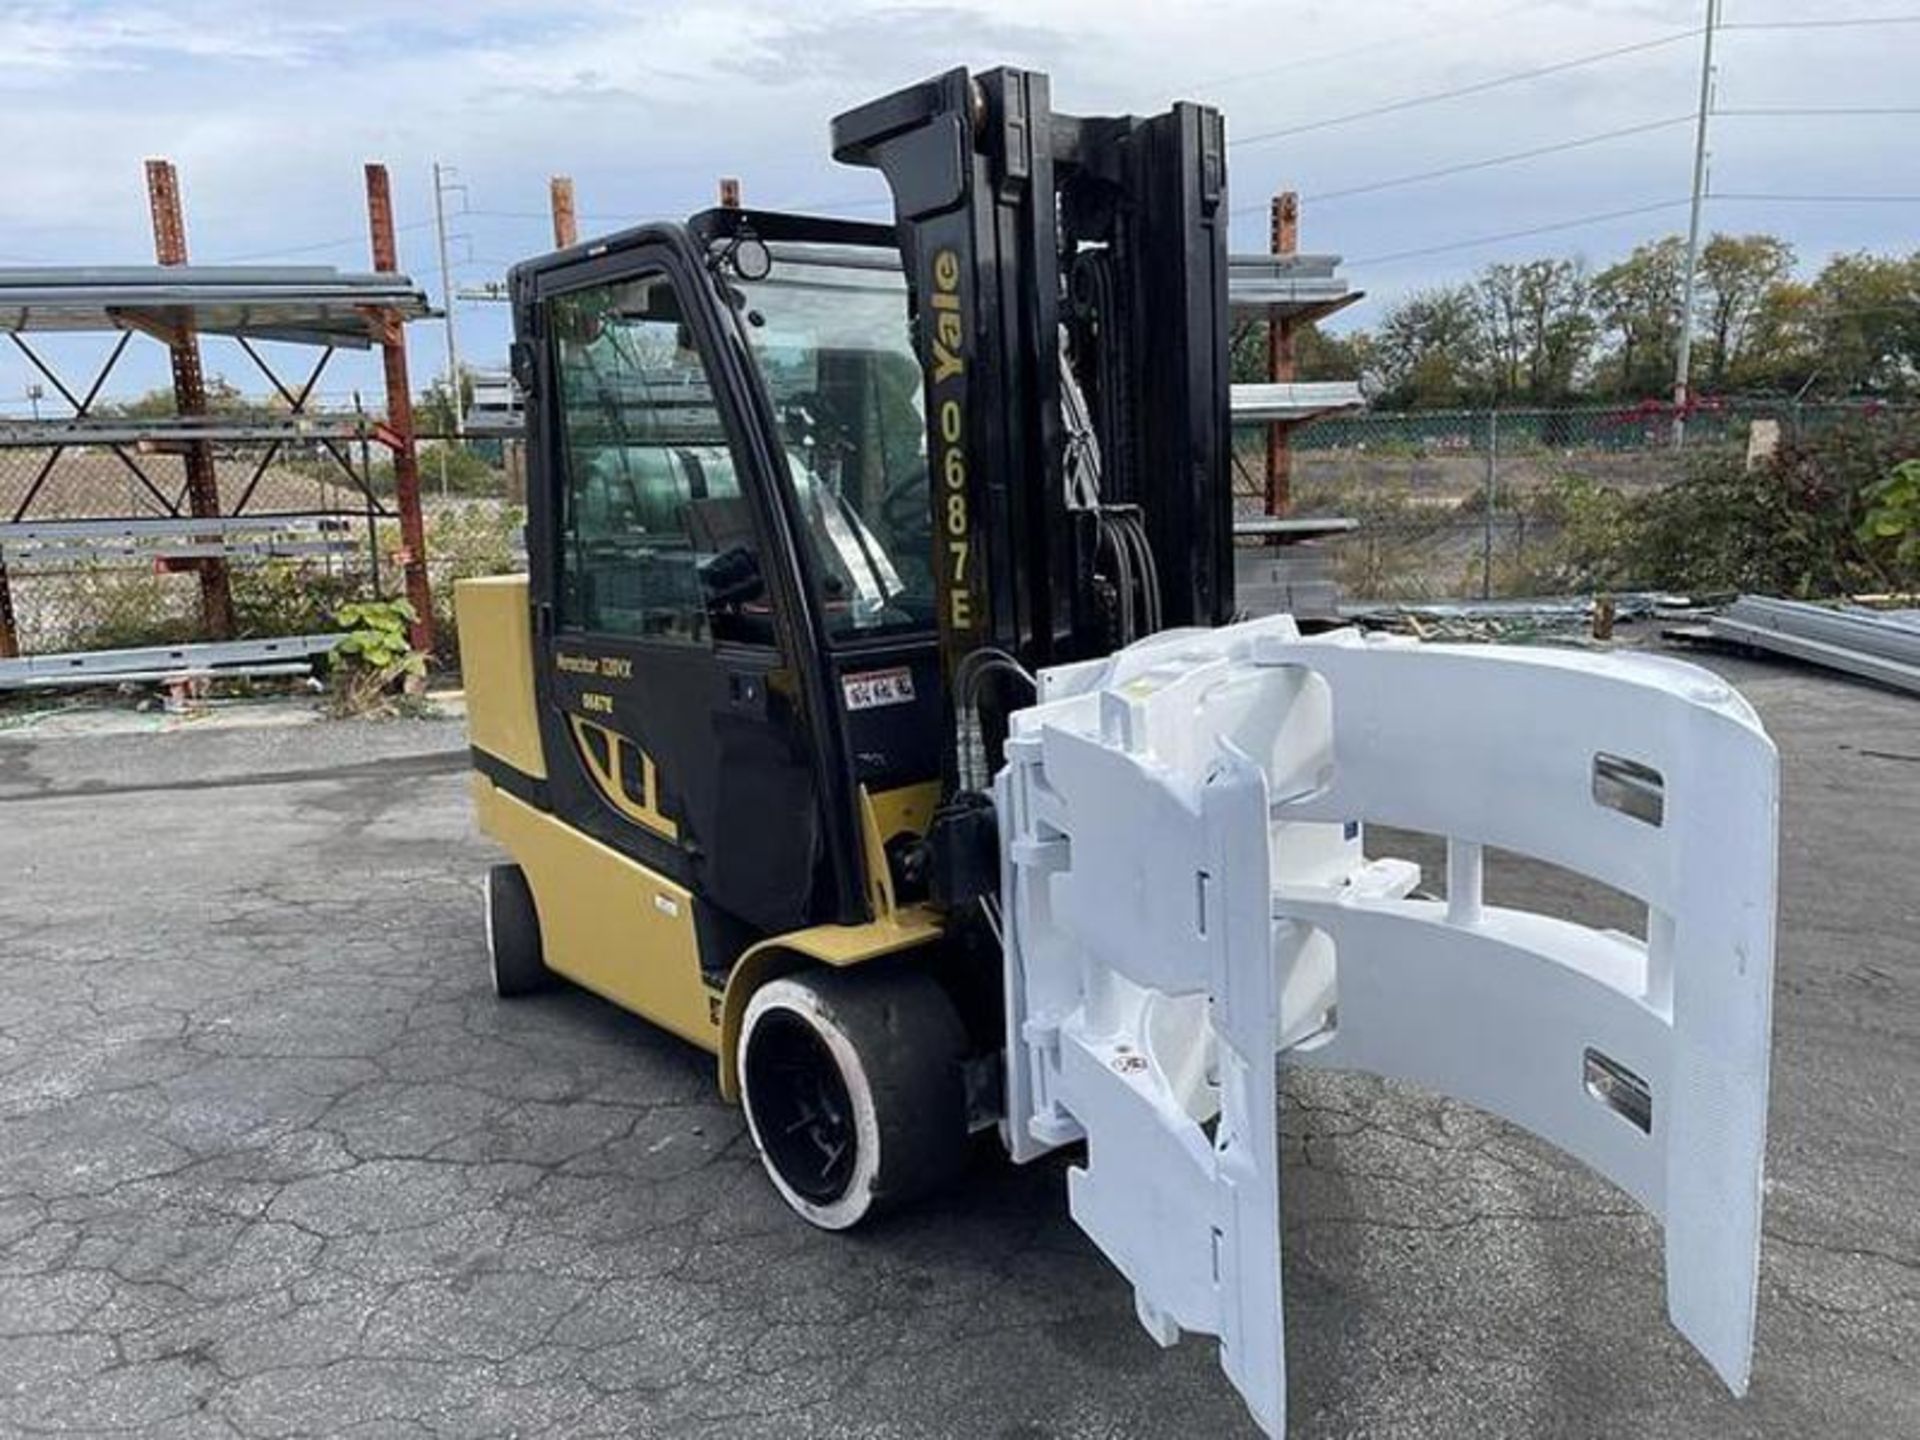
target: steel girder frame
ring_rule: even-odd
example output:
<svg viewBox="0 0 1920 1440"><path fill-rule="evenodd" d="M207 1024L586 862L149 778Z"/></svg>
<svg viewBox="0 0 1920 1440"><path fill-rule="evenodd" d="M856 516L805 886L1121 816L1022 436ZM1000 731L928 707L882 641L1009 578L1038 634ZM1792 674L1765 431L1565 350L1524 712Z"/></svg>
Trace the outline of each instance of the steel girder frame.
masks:
<svg viewBox="0 0 1920 1440"><path fill-rule="evenodd" d="M359 420L350 433L307 435L298 424L338 347L327 345L299 385L289 385L244 334L231 336L288 407L285 424L183 426L182 436L169 435L167 427L130 424L109 429L88 424L97 402L136 333L152 333L145 325L133 324L120 331L106 357L83 389L73 384L16 330L7 332L8 340L73 410L69 427L48 433L44 442L45 456L8 519L13 525L25 522L62 457L71 448L97 445L113 455L152 501L155 515L180 518L189 491L170 496L138 460L135 447L154 441L191 446L190 454L219 439L261 440L266 447L232 509L234 517L250 513L249 506L268 468L288 441L310 439L322 447L366 503L362 519L367 526L377 585L378 561L375 525L394 513L373 492L365 442L369 440L397 449L394 433ZM4 548L0 546L0 660L20 657L18 626ZM217 494L207 513L193 519L221 519ZM331 511L273 511L275 515L335 514ZM363 453L357 465L349 445L361 440ZM104 523L147 516L105 517ZM0 448L41 448L7 443ZM200 565L221 563L211 558Z"/></svg>
<svg viewBox="0 0 1920 1440"><path fill-rule="evenodd" d="M161 266L185 266L188 258L183 214L176 170L169 160L151 159L145 163L156 259ZM197 336L189 323L182 322L168 341L177 414L199 418L207 413L206 392ZM232 639L235 624L230 587L230 572L223 557L198 561L203 627L214 640ZM185 494L194 518L216 518L220 511L217 472L211 449L205 442L194 442L187 448Z"/></svg>
<svg viewBox="0 0 1920 1440"><path fill-rule="evenodd" d="M379 314L387 406L387 421L392 437L395 489L403 542L402 561L407 596L416 613L409 639L416 650L431 652L435 639L415 437L415 429L402 316L395 310ZM397 249L389 176L385 165L371 162L364 167L372 254L376 274L397 273Z"/></svg>
<svg viewBox="0 0 1920 1440"><path fill-rule="evenodd" d="M76 418L85 418L131 340L132 331L123 331L83 396L77 395L17 332L9 332L9 337L38 373L44 376L74 409ZM16 658L19 654L18 630L4 550L0 548L0 660ZM17 521L23 518L67 447L55 444L36 473L12 518ZM118 444L111 450L160 504L167 507L166 497ZM178 507L167 506L175 515Z"/></svg>

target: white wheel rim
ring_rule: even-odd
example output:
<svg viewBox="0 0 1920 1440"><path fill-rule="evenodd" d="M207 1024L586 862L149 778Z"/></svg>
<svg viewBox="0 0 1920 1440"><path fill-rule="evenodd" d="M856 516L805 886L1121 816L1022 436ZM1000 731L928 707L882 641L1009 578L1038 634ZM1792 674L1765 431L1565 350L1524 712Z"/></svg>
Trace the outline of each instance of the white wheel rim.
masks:
<svg viewBox="0 0 1920 1440"><path fill-rule="evenodd" d="M493 874L490 870L485 877L483 888L484 923L491 981L497 998L502 994L500 980L498 953L495 932L493 894L494 880Z"/></svg>
<svg viewBox="0 0 1920 1440"><path fill-rule="evenodd" d="M754 993L743 1019L736 1057L737 1076L751 1138L762 1159L764 1170L788 1205L817 1228L842 1231L857 1223L871 1208L880 1150L877 1114L869 1080L849 1039L827 1018L815 993L801 982L774 979ZM793 1189L767 1159L757 1128L747 1080L746 1061L756 1024L770 1009L787 1009L807 1021L831 1053L853 1106L856 1151L854 1171L843 1194L829 1203L813 1202Z"/></svg>

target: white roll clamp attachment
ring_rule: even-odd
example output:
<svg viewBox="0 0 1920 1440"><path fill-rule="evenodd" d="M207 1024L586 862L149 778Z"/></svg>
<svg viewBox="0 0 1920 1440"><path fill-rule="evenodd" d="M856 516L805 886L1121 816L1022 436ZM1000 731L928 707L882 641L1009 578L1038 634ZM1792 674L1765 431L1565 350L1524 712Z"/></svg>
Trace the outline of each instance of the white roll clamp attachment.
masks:
<svg viewBox="0 0 1920 1440"><path fill-rule="evenodd" d="M1276 1065L1325 1066L1396 1077L1501 1114L1600 1172L1663 1222L1669 1317L1736 1393L1746 1389L1753 1342L1770 1033L1777 817L1776 754L1749 706L1713 674L1663 657L1423 644L1343 632L1303 639L1287 616L1213 630L1159 634L1106 660L1045 671L1036 705L1015 715L997 788L1006 910L1009 1150L1021 1161L1084 1138L1087 1162L1069 1173L1071 1213L1133 1285L1141 1322L1164 1345L1190 1329L1219 1337L1223 1367L1269 1434L1285 1433ZM1599 880L1647 905L1644 939L1483 902L1483 848L1526 854ZM1417 867L1364 856L1363 827L1373 822L1445 837L1450 868L1445 900L1415 898Z"/></svg>

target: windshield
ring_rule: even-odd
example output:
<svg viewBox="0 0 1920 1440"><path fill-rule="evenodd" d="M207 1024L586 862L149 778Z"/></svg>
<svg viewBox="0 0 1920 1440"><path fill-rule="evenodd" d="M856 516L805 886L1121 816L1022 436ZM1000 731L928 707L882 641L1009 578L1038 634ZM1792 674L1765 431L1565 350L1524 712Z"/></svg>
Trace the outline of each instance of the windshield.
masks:
<svg viewBox="0 0 1920 1440"><path fill-rule="evenodd" d="M824 593L821 597L832 633L845 638L932 628L936 608L930 558L931 524L921 372L912 344L905 284L894 257L883 251L853 252L778 246L771 272L762 281L724 278L768 386Z"/></svg>

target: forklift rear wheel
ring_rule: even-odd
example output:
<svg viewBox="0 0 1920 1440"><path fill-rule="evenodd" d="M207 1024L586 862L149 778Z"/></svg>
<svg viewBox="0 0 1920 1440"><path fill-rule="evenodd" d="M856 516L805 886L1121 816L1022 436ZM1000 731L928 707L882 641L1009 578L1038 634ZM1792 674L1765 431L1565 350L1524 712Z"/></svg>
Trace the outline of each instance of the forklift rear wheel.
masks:
<svg viewBox="0 0 1920 1440"><path fill-rule="evenodd" d="M967 1047L964 1029L947 995L931 977L909 970L811 971L770 981L752 994L743 1021L738 1055L740 1089L752 1138L776 1188L791 1207L812 1224L831 1231L849 1228L877 1211L923 1196L954 1180L964 1167L969 1147L963 1064Z"/></svg>
<svg viewBox="0 0 1920 1440"><path fill-rule="evenodd" d="M545 988L550 982L550 973L544 965L538 918L531 892L523 872L516 864L502 864L491 867L487 873L485 904L487 941L494 989L499 998L512 998Z"/></svg>

